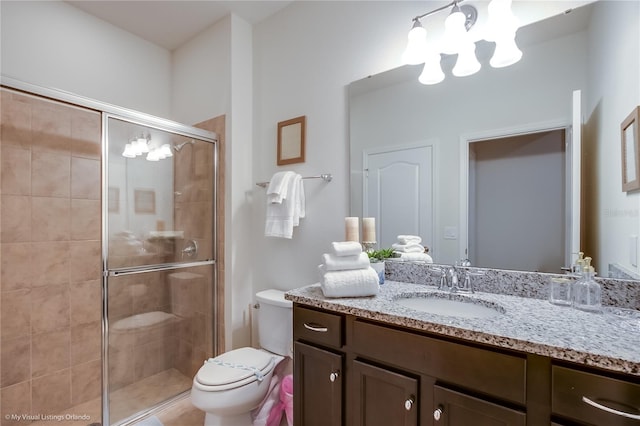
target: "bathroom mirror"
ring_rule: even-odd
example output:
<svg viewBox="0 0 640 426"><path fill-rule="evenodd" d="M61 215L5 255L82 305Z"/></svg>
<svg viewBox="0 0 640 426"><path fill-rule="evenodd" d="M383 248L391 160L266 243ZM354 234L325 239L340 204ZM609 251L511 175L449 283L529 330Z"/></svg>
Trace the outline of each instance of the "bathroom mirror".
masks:
<svg viewBox="0 0 640 426"><path fill-rule="evenodd" d="M581 215L572 219L580 222L581 249L594 260L599 276L633 278L638 276L637 260L631 257L630 238L640 231L637 218L640 195L620 192L619 126L632 105L638 105L638 56L630 57L628 51L637 51L640 37L637 2L598 1L518 29L517 42L524 54L521 61L507 68L491 68L488 62L493 50L493 43L477 42L477 54L483 68L475 75L459 78L450 75L456 57L444 57L442 64L446 79L437 85L425 86L418 82L421 66L405 66L353 82L349 88L351 216L376 216L380 215L363 204L372 197L364 191L368 168L382 156L404 151L413 159L420 158L429 172L425 181L429 188L412 215L403 210L405 230L388 232L383 229L394 209L385 209L378 231L381 246L390 246L394 234L420 233L436 263L452 264L466 255L462 232L479 217L474 214L473 192L460 193L468 182L465 169L472 175L474 171L464 154L463 143L471 139L489 139L491 135L531 133L559 130L559 144L566 144L572 136L573 91L582 91L582 129ZM525 238L521 228L514 231L496 230L521 245L511 250L520 258L527 257L520 252L544 225L535 219L538 212L562 205L566 214L570 188L571 162L559 165L566 171L559 198L529 207L532 218L527 222L534 235ZM568 265L564 256L545 252L554 266L550 271L534 265L486 264L475 262L474 266L559 273ZM403 184L395 186L396 193L412 194L417 174L408 167L404 171ZM461 206L469 202L469 216L464 218ZM534 179L545 177L545 168L537 170ZM542 246L556 245L556 242L542 241ZM485 223L475 223L476 228L485 227ZM611 267L621 273L609 274ZM536 152L529 151L526 155L537 156Z"/></svg>

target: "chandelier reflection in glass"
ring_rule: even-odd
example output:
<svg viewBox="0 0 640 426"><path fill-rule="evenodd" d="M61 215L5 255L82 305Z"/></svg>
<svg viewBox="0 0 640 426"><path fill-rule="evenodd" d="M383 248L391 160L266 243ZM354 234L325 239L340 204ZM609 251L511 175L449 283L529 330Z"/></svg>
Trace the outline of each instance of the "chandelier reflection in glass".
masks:
<svg viewBox="0 0 640 426"><path fill-rule="evenodd" d="M441 55L457 55L456 63L452 71L454 76L461 77L471 75L479 71L482 65L477 61L475 41L469 36L469 31L476 21L477 17L477 11L475 7L470 5L459 5L463 0L454 0L453 2L419 16L413 17L413 25L408 35L408 43L401 60L406 64L415 65L424 63L424 68L418 79L423 84L436 84L444 80L445 76L441 66ZM490 65L495 68L506 67L519 61L523 55L515 43L515 37L518 27L517 21L511 10L511 0L491 0L488 6L488 19L485 30L484 39L496 44L493 56L490 61ZM427 30L421 24L420 19L450 8L451 12L444 21L445 31L443 41L439 46L427 41Z"/></svg>
<svg viewBox="0 0 640 426"><path fill-rule="evenodd" d="M128 143L125 146L122 156L128 158L135 158L144 154L146 154L146 160L151 161L158 161L173 156L169 143L156 146L152 144L150 135L145 136L141 133L139 137L133 139Z"/></svg>

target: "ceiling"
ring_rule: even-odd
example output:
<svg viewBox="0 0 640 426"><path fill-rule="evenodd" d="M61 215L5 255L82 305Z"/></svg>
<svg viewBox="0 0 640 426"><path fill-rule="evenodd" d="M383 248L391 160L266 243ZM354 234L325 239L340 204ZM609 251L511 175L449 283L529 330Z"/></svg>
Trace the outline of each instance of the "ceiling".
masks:
<svg viewBox="0 0 640 426"><path fill-rule="evenodd" d="M248 22L254 24L268 17L288 5L293 1L258 0L250 1L243 0L227 1L204 0L194 1L186 0L182 1L178 0L167 1L161 0L116 1L90 0L72 1L68 0L66 2L92 15L164 48L174 50L217 21L230 14L234 13Z"/></svg>

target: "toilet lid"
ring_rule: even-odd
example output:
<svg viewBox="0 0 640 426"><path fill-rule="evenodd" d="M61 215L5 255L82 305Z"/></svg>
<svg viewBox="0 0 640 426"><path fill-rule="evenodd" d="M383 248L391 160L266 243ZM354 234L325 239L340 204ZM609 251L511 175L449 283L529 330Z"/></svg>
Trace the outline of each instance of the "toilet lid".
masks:
<svg viewBox="0 0 640 426"><path fill-rule="evenodd" d="M246 347L227 352L211 359L207 360L197 373L196 379L200 384L208 386L221 386L230 385L237 382L242 382L243 385L254 381L269 373L274 364L274 360L273 355L254 348Z"/></svg>

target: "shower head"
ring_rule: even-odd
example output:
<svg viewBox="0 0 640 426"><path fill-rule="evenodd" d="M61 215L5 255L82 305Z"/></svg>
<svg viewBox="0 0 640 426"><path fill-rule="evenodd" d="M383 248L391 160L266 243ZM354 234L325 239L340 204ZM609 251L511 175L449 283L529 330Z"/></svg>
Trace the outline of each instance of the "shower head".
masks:
<svg viewBox="0 0 640 426"><path fill-rule="evenodd" d="M177 145L174 145L173 147L176 152L179 152L185 145L190 144L195 144L195 142L192 138L192 140L183 142Z"/></svg>

